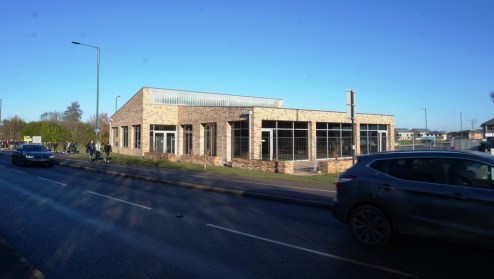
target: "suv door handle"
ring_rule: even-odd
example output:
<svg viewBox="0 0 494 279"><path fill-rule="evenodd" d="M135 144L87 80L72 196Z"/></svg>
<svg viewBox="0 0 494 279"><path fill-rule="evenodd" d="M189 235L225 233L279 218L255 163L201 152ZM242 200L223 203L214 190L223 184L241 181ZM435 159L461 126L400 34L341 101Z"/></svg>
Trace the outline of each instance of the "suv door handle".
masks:
<svg viewBox="0 0 494 279"><path fill-rule="evenodd" d="M383 184L385 185L380 185L378 188L381 190L387 191L392 190L396 189L395 188L387 184Z"/></svg>
<svg viewBox="0 0 494 279"><path fill-rule="evenodd" d="M468 198L458 193L451 193L453 194L449 194L445 196L449 199L461 200L465 200Z"/></svg>

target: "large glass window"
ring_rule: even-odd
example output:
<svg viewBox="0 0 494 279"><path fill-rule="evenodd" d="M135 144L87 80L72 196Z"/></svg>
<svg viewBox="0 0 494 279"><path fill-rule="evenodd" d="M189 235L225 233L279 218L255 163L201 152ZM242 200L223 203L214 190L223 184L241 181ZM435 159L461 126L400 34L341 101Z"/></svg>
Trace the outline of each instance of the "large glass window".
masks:
<svg viewBox="0 0 494 279"><path fill-rule="evenodd" d="M133 147L137 149L140 149L141 147L141 125L135 125L133 126L134 134L134 142Z"/></svg>
<svg viewBox="0 0 494 279"><path fill-rule="evenodd" d="M388 138L387 125L371 124L360 124L360 154L369 154L378 152L387 151L388 142Z"/></svg>
<svg viewBox="0 0 494 279"><path fill-rule="evenodd" d="M191 155L192 153L192 125L184 125L183 128L183 154L187 155Z"/></svg>
<svg viewBox="0 0 494 279"><path fill-rule="evenodd" d="M309 137L308 122L276 121L263 121L262 124L263 132L270 136L270 138L263 138L263 142L272 142L272 144L262 144L262 154L270 154L269 159L274 160L305 160L309 159ZM264 150L264 148L268 148L271 150ZM263 158L268 158L268 157L263 156Z"/></svg>
<svg viewBox="0 0 494 279"><path fill-rule="evenodd" d="M118 147L119 145L119 131L118 127L114 127L113 130L113 145L114 147Z"/></svg>
<svg viewBox="0 0 494 279"><path fill-rule="evenodd" d="M316 158L319 159L335 158L344 157L351 157L351 151L352 133L351 124L333 123L316 123Z"/></svg>
<svg viewBox="0 0 494 279"><path fill-rule="evenodd" d="M232 132L231 133L231 140L232 156L235 158L244 158L249 159L249 121L239 121L237 122L232 122L231 125Z"/></svg>
<svg viewBox="0 0 494 279"><path fill-rule="evenodd" d="M124 126L122 127L123 131L123 147L128 147L129 142L128 127L129 126Z"/></svg>
<svg viewBox="0 0 494 279"><path fill-rule="evenodd" d="M206 123L208 124L203 124L204 130L204 151L205 155L210 156L216 156L216 123Z"/></svg>

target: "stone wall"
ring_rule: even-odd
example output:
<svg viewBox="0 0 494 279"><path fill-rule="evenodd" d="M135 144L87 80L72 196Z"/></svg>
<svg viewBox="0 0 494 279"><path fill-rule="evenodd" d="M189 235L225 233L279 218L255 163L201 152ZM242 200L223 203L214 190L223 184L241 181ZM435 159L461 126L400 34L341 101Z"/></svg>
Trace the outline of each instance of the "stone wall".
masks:
<svg viewBox="0 0 494 279"><path fill-rule="evenodd" d="M179 161L185 163L189 163L201 165L207 164L205 165L222 166L222 164L223 166L221 157L215 156L207 156L187 155L183 155L179 157Z"/></svg>
<svg viewBox="0 0 494 279"><path fill-rule="evenodd" d="M291 161L264 161L244 159L238 158L234 158L232 161L232 168L236 168L261 171L266 172L278 173L289 174L294 174L294 163Z"/></svg>
<svg viewBox="0 0 494 279"><path fill-rule="evenodd" d="M352 159L337 159L339 160L320 161L318 162L319 166L319 171L323 174L339 174L343 172L352 166Z"/></svg>
<svg viewBox="0 0 494 279"><path fill-rule="evenodd" d="M174 162L178 161L175 154L166 153L154 152L145 152L143 157L146 159L159 160L164 160Z"/></svg>
<svg viewBox="0 0 494 279"><path fill-rule="evenodd" d="M222 166L222 161L220 157L214 156L203 156L187 155L183 155L178 157L174 154L167 153L153 152L145 152L143 158L146 159L159 160L163 160L173 162L179 162L203 165L203 164L217 166Z"/></svg>

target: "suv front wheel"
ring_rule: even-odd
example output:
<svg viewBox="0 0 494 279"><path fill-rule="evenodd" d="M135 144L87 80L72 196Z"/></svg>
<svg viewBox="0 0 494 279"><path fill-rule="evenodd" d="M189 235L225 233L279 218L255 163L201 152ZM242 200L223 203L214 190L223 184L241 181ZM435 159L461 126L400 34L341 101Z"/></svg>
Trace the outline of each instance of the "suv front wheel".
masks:
<svg viewBox="0 0 494 279"><path fill-rule="evenodd" d="M351 214L349 220L349 226L354 239L363 246L368 247L377 248L385 246L390 241L392 233L390 221L381 209L371 205L363 205L354 209Z"/></svg>

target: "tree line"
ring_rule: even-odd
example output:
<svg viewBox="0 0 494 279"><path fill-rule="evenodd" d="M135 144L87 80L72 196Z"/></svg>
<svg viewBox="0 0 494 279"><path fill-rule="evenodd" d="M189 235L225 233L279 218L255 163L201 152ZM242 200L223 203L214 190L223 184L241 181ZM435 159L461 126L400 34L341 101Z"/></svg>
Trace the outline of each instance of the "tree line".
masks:
<svg viewBox="0 0 494 279"><path fill-rule="evenodd" d="M0 137L5 140L22 142L25 136L41 136L43 143L63 143L67 142L80 143L86 143L96 138L95 127L96 118L93 116L85 123L81 121L83 112L78 102L74 101L64 112L45 112L40 117L40 121L25 122L22 118L17 115L9 119L3 120L0 127ZM103 143L108 142L109 138L109 134L110 120L106 112L99 115L99 122L100 138Z"/></svg>

